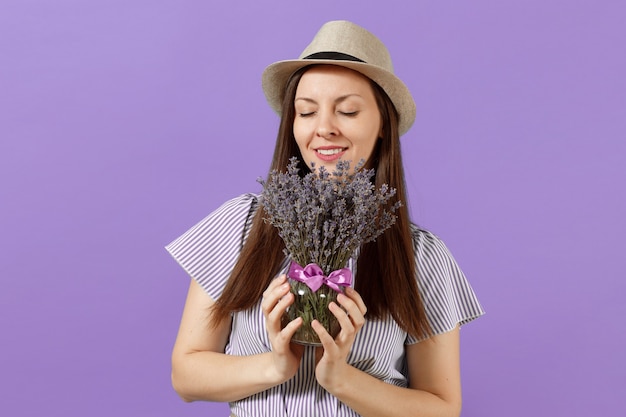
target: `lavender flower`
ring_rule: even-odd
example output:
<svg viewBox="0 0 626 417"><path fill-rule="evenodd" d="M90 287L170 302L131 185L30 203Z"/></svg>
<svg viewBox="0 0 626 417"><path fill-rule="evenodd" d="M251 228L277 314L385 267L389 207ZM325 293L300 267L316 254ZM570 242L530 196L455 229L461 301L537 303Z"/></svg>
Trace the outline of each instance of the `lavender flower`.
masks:
<svg viewBox="0 0 626 417"><path fill-rule="evenodd" d="M345 266L348 260L362 244L373 241L396 222L395 212L401 205L400 201L386 205L396 195L396 190L384 184L378 191L371 180L374 174L374 169L362 169L363 162L359 163L351 173L349 161L339 161L334 172L330 173L322 166L303 176L299 176L298 161L294 156L290 161L286 172L272 171L267 181L258 179L264 189L259 200L266 213L265 221L275 226L286 247L285 254L301 265L316 263L327 273Z"/></svg>

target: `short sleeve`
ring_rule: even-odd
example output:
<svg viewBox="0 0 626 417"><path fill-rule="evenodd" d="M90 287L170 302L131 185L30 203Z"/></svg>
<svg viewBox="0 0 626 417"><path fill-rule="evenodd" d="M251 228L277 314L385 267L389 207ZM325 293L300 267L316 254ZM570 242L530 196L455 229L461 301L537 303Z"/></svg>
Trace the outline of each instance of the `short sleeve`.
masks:
<svg viewBox="0 0 626 417"><path fill-rule="evenodd" d="M257 197L253 194L245 194L228 201L178 238L169 244L165 248L187 273L200 284L209 295L215 300L219 298L237 260L244 242L249 232L251 221L257 206Z"/></svg>
<svg viewBox="0 0 626 417"><path fill-rule="evenodd" d="M434 335L445 333L452 330L458 325L465 324L485 314L471 286L446 246L440 239L430 232L414 227L412 231L414 248L416 258L418 286L429 322ZM409 335L406 344L417 343L418 339Z"/></svg>

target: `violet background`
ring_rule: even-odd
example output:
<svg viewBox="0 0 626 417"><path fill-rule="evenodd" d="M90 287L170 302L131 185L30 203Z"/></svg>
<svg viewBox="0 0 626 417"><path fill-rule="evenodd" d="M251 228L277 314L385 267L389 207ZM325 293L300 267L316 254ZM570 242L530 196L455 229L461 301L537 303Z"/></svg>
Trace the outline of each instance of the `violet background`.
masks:
<svg viewBox="0 0 626 417"><path fill-rule="evenodd" d="M397 73L410 87L419 106L415 125L403 139L411 211L415 221L443 238L468 276L488 315L462 328L464 417L621 416L626 408L624 268L626 119L626 7L621 1L491 0L459 1L294 1L2 0L0 9L0 416L227 416L226 404L181 402L171 388L169 359L189 279L162 247L233 195L259 190L255 179L268 171L278 119L264 102L259 75L270 62L296 57L325 20L350 19L376 33L390 47Z"/></svg>

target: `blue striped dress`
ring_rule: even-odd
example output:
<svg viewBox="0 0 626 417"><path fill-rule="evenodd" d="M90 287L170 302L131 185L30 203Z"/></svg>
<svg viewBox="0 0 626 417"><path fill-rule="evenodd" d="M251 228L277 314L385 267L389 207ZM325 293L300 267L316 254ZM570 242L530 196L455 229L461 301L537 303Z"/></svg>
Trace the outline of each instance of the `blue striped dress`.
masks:
<svg viewBox="0 0 626 417"><path fill-rule="evenodd" d="M256 194L245 194L227 202L166 247L168 251L192 278L196 280L214 300L219 298L247 236L258 205ZM417 267L418 286L422 296L426 312L434 334L445 333L482 315L483 311L469 283L444 244L433 234L413 226L412 231ZM282 384L230 404L232 413L239 417L258 416L284 417L299 416L359 416L355 412L326 391L316 382L314 371L315 365L314 348L307 347L297 373L292 379ZM358 333L348 360L351 365L385 382L402 387L407 387L407 369L404 352L404 345L420 341L403 331L391 317L385 320L368 320ZM231 334L224 352L231 355L252 355L271 351L270 346L259 301L253 308L233 314Z"/></svg>

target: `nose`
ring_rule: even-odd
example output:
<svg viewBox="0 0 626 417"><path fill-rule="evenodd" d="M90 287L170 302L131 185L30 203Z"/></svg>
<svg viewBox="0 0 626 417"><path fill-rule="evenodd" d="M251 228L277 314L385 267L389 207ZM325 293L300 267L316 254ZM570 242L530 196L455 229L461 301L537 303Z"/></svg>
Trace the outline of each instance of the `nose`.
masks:
<svg viewBox="0 0 626 417"><path fill-rule="evenodd" d="M316 129L316 134L320 137L327 139L331 138L338 135L338 130L332 113L324 112L319 113L317 128Z"/></svg>

